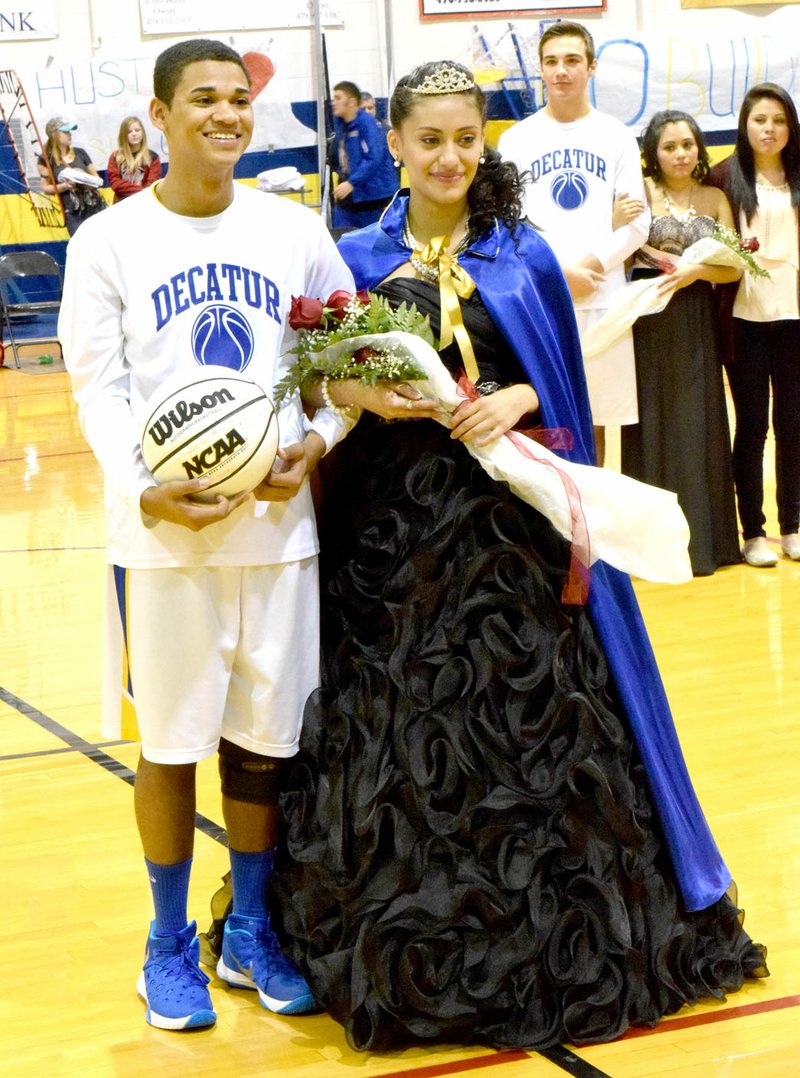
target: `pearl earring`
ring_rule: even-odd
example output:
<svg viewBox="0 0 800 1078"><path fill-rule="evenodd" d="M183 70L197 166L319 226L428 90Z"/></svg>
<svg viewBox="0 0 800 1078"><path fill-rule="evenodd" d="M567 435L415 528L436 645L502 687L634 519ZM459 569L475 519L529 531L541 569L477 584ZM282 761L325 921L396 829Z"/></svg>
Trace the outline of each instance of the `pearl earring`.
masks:
<svg viewBox="0 0 800 1078"><path fill-rule="evenodd" d="M479 158L479 164L481 165L485 164L486 159L484 154L482 153Z"/></svg>
<svg viewBox="0 0 800 1078"><path fill-rule="evenodd" d="M399 158L395 157L393 160L394 167L399 170L402 166L402 164Z"/></svg>

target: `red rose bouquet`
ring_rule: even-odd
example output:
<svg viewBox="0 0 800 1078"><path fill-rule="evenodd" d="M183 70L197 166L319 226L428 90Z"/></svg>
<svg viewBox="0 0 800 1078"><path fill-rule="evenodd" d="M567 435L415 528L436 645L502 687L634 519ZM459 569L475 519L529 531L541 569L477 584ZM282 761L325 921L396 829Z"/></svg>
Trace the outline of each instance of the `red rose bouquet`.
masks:
<svg viewBox="0 0 800 1078"><path fill-rule="evenodd" d="M753 258L753 254L759 250L760 245L757 237L753 236L745 238L739 236L735 231L717 223L712 238L735 254L737 259L744 263L745 271L755 276L769 278L770 274ZM736 264L735 262L729 263L720 258L717 264ZM711 257L707 261L712 262Z"/></svg>
<svg viewBox="0 0 800 1078"><path fill-rule="evenodd" d="M433 345L434 341L428 317L421 314L414 305L402 304L394 309L385 298L363 291L354 294L338 289L325 301L307 296L292 297L289 325L297 333L297 343L288 353L298 356L288 373L275 387L275 403L279 404L297 390L311 377L326 376L330 379L358 378L363 384L374 384L381 380L401 382L422 378L423 373L407 352L393 343L380 344L360 342L360 338L399 332L413 334Z"/></svg>

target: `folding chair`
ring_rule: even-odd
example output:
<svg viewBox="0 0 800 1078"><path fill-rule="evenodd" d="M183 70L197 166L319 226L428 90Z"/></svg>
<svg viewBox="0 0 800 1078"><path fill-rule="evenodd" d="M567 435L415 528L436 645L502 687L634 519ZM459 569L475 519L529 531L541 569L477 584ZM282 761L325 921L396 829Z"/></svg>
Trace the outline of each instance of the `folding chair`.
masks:
<svg viewBox="0 0 800 1078"><path fill-rule="evenodd" d="M14 251L0 256L0 338L6 330L13 351L16 367L20 368L17 339L14 332L13 320L32 322L35 332L43 329L42 320L47 321L46 316L56 316L60 308L62 289L62 277L60 268L52 256L41 250ZM24 340L57 341L57 334L54 328L51 332L26 334Z"/></svg>

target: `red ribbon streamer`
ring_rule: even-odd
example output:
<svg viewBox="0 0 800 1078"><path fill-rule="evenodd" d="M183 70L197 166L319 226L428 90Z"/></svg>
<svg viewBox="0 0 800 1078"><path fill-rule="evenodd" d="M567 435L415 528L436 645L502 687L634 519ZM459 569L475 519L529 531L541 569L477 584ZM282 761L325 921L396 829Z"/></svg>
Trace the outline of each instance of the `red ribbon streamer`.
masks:
<svg viewBox="0 0 800 1078"><path fill-rule="evenodd" d="M549 428L537 427L524 432L516 430L507 431L505 435L520 453L532 460L555 471L563 485L569 506L572 534L570 550L570 568L562 591L561 600L565 605L585 605L588 599L590 582L590 543L588 529L582 508L580 494L572 478L550 461L540 458L526 445L525 441L539 442L549 448L571 449L574 435L566 428ZM474 384L462 373L457 382L458 389L466 399L473 400L480 396Z"/></svg>

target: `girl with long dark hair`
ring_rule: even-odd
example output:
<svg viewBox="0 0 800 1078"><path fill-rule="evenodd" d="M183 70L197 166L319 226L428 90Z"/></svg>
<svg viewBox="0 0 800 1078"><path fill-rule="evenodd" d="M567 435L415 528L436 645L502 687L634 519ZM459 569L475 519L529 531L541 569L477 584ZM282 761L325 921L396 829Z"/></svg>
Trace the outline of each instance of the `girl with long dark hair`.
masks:
<svg viewBox="0 0 800 1078"><path fill-rule="evenodd" d="M593 460L593 431L572 303L555 255L521 215L519 176L484 146L484 98L467 68L445 61L424 65L400 82L391 100L390 149L404 163L409 181L376 224L343 237L339 246L359 286L423 309L440 332L442 296L465 333L439 352L446 366L476 386L446 426L423 417L426 405L411 386L334 381L310 394L314 404L361 405L399 423L363 416L339 448L338 483L325 480L322 531L323 684L307 705L301 744L283 796L287 841L273 881L290 951L322 1002L358 1048L374 1050L427 1041L531 1046L608 1040L710 993L717 997L766 972L763 951L743 932L724 865L692 790L630 579L599 561L592 566L588 605L563 600L571 549L544 517L492 479L466 449L469 442L493 443L518 424L570 429L575 443L564 455L581 464Z"/></svg>
<svg viewBox="0 0 800 1078"><path fill-rule="evenodd" d="M760 247L755 257L769 273L769 279L745 274L724 311L732 320L731 350L726 358L736 420L733 448L733 470L744 543L743 554L748 564L758 567L775 567L779 558L767 541L763 505L763 456L770 418L770 397L775 445L776 494L781 553L787 558L800 562L800 280L798 256L800 249L800 126L795 105L786 90L773 83L762 83L748 90L741 106L734 154L711 169L710 181L725 191L733 208L736 227L744 238L755 237Z"/></svg>
<svg viewBox="0 0 800 1078"><path fill-rule="evenodd" d="M697 240L713 235L717 223L731 229L734 221L724 193L703 183L709 171L708 153L696 121L687 114L673 109L655 113L641 137L646 192L652 215L647 245L639 252L633 272L634 279L660 274L665 264L671 271L662 276L662 289L671 296L663 312L639 318L633 327L639 423L621 428L621 471L643 482L674 491L690 525L689 551L694 575L712 574L719 566L740 562L729 431L723 383L714 285L738 281L741 270L680 261L681 254Z"/></svg>

